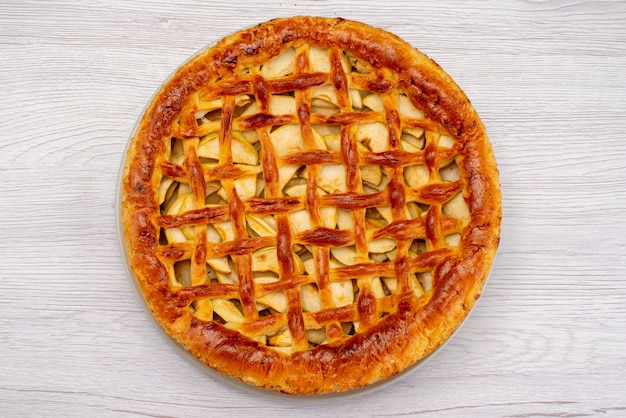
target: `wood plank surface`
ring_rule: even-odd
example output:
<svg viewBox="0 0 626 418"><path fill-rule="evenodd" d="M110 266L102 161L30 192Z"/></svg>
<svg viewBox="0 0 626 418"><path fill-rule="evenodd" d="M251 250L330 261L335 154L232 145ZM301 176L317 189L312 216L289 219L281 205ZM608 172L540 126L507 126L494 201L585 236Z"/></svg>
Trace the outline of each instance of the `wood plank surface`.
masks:
<svg viewBox="0 0 626 418"><path fill-rule="evenodd" d="M413 416L626 416L626 1L445 1L211 1L12 1L0 2L0 232L0 416ZM201 367L169 342L143 308L126 273L119 248L116 224L118 172L132 128L152 94L177 66L200 49L235 30L276 17L293 15L342 16L391 30L437 61L467 93L487 127L500 167L504 214L501 245L488 285L470 318L443 349L413 372L368 395L315 399L298 399L265 395L229 384Z"/></svg>

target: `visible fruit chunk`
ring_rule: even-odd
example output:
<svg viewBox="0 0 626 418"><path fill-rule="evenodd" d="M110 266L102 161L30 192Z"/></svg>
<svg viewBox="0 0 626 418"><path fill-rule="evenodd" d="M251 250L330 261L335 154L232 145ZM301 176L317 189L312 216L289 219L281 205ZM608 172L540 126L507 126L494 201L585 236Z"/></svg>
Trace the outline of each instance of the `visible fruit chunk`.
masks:
<svg viewBox="0 0 626 418"><path fill-rule="evenodd" d="M462 193L458 193L458 194L445 204L443 205L442 210L443 214L449 216L464 220L470 220L470 214L468 206L463 197Z"/></svg>
<svg viewBox="0 0 626 418"><path fill-rule="evenodd" d="M329 58L327 49L318 48L310 45L309 50L309 64L311 72L322 72L329 73L331 69L330 59Z"/></svg>
<svg viewBox="0 0 626 418"><path fill-rule="evenodd" d="M356 140L363 143L365 145L373 152L380 152L388 150L389 147L388 142L388 130L384 123L377 122L373 122L371 123L365 123L358 126L356 133Z"/></svg>
<svg viewBox="0 0 626 418"><path fill-rule="evenodd" d="M233 162L238 163L252 165L257 165L259 161L259 157L256 149L239 132L233 132L232 139L232 154ZM198 146L197 152L199 157L209 158L219 160L220 154L220 147L218 135L214 133L203 137Z"/></svg>
<svg viewBox="0 0 626 418"><path fill-rule="evenodd" d="M429 175L428 170L424 164L420 165L408 166L404 168L404 177L406 182L409 187L419 187L424 185L428 183L429 179Z"/></svg>
<svg viewBox="0 0 626 418"><path fill-rule="evenodd" d="M316 312L321 310L321 302L319 292L316 286L312 284L305 284L300 287L302 308L306 312Z"/></svg>
<svg viewBox="0 0 626 418"><path fill-rule="evenodd" d="M285 76L294 73L295 53L295 48L290 48L266 63L261 68L261 75L266 78L279 77Z"/></svg>
<svg viewBox="0 0 626 418"><path fill-rule="evenodd" d="M331 282L330 285L331 293L333 302L336 307L340 307L348 305L354 302L354 292L352 282L348 280L349 281L335 282Z"/></svg>
<svg viewBox="0 0 626 418"><path fill-rule="evenodd" d="M403 95L398 96L399 107L399 111L401 115L411 118L417 119L421 119L424 117L424 113L420 110L414 107L413 105L407 97Z"/></svg>
<svg viewBox="0 0 626 418"><path fill-rule="evenodd" d="M239 323L243 322L244 318L242 312L236 307L234 303L229 300L221 298L212 299L212 304L214 312L222 318L228 323Z"/></svg>
<svg viewBox="0 0 626 418"><path fill-rule="evenodd" d="M320 169L318 173L318 186L326 192L330 194L337 193L346 193L346 168L341 164L325 164Z"/></svg>
<svg viewBox="0 0 626 418"><path fill-rule="evenodd" d="M362 101L363 105L376 112L384 112L385 110L383 103L382 97L380 95L376 94L369 94L369 95L365 97Z"/></svg>
<svg viewBox="0 0 626 418"><path fill-rule="evenodd" d="M261 303L277 311L282 313L286 312L287 308L287 300L284 292L277 291L275 292L271 292L264 295L258 298L257 302Z"/></svg>

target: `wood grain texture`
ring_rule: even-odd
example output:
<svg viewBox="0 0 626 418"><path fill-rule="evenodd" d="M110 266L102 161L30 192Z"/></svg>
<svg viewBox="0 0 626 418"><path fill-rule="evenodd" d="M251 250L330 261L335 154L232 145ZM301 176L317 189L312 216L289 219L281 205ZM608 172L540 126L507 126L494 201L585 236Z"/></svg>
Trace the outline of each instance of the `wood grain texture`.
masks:
<svg viewBox="0 0 626 418"><path fill-rule="evenodd" d="M339 416L626 416L626 170L626 3L621 1L387 1L255 1L203 2L193 0L128 2L103 1L7 1L0 3L0 173L2 177L0 264L0 416L317 416L324 412ZM116 181L127 140L140 113L156 89L181 62L206 45L235 30L270 18L298 14L337 16L359 20L395 32L436 60L467 93L487 126L500 167L504 215L501 246L488 285L468 321L444 348L416 371L371 394L338 399L296 399L266 396L224 383L174 347L144 311L124 270L116 230Z"/></svg>

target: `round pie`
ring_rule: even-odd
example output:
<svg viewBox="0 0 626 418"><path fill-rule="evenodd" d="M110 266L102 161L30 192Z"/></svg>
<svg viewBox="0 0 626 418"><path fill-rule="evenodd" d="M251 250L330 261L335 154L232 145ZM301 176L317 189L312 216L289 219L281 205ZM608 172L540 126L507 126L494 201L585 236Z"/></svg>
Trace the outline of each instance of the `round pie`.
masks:
<svg viewBox="0 0 626 418"><path fill-rule="evenodd" d="M208 366L235 379L269 390L300 395L347 391L392 377L431 353L457 329L479 297L499 242L501 207L497 168L484 126L463 92L436 63L393 34L361 23L340 19L297 17L270 21L223 38L182 65L151 100L130 142L122 175L121 223L129 265L151 313L171 338Z"/></svg>

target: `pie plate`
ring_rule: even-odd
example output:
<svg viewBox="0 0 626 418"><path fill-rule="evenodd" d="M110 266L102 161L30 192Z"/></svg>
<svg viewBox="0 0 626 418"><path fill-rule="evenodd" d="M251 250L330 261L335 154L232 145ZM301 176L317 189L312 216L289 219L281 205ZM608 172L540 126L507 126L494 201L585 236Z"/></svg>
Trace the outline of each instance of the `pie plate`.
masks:
<svg viewBox="0 0 626 418"><path fill-rule="evenodd" d="M120 169L118 227L127 271L151 315L174 343L220 377L271 393L326 396L356 394L383 386L421 365L456 332L479 298L494 259L500 237L501 201L497 167L485 128L464 93L436 63L398 37L383 30L350 20L300 16L269 21L237 32L200 51L177 69L159 89L137 122Z"/></svg>

